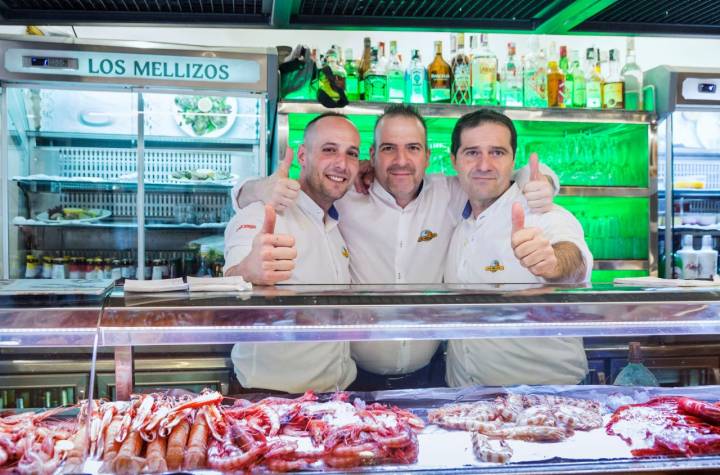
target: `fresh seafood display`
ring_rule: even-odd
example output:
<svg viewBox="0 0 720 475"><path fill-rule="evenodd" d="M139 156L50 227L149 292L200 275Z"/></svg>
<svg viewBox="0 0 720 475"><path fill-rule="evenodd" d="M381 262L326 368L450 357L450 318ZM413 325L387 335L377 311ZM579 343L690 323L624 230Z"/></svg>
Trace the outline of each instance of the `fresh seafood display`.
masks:
<svg viewBox="0 0 720 475"><path fill-rule="evenodd" d="M710 403L688 397L670 396L657 397L641 404L626 404L637 400L646 401L650 395L636 397L607 392L602 401L616 407L622 404L613 414L596 400L551 395L484 392L477 401L447 404L417 413L388 404L367 402L346 392L318 396L309 391L297 398L269 397L256 401L223 397L219 392L206 390L200 394L164 392L132 395L129 401L91 400L38 413L28 412L0 417L0 473L27 474L81 473L159 473L176 471L257 472L262 473L325 469L339 471L382 465L416 464L431 471L426 450L440 457L460 458L458 467L482 463L507 464L563 457L569 451L579 459L636 457L720 455L720 403ZM421 414L433 426L426 430ZM443 442L453 440L456 446L443 447ZM442 429L467 431L452 434ZM393 395L391 401L404 404ZM372 394L382 400L387 396Z"/></svg>
<svg viewBox="0 0 720 475"><path fill-rule="evenodd" d="M270 397L254 403L240 398L231 406L222 406L223 397L219 392L207 391L198 396L173 397L162 393L134 395L129 402L83 401L78 418L69 422L51 421L52 416L69 408L37 414L29 413L0 419L0 469L11 466L16 472L33 474L54 473L64 460L63 472L80 472L86 459L101 461L100 473L134 474L211 468L226 473L263 467L271 471L282 472L321 467L344 468L388 463L407 464L416 462L419 450L416 433L424 427L422 420L409 411L376 403L368 404L357 398L350 402L348 393L336 393L329 400L321 401L311 391L296 399Z"/></svg>
<svg viewBox="0 0 720 475"><path fill-rule="evenodd" d="M529 395L510 394L499 396L494 399L448 405L428 411L428 421L448 429L464 430L472 432L472 442L474 453L478 459L485 462L506 463L510 461L513 452L505 441L511 439L535 442L560 442L571 436L575 430L588 431L601 427L603 423L599 402L591 400L579 399L549 395Z"/></svg>
<svg viewBox="0 0 720 475"><path fill-rule="evenodd" d="M64 460L75 455L73 451L77 426L74 421L62 421L55 418L59 413L68 410L63 407L39 413L33 413L29 412L0 418L0 472L6 467L15 467L19 473L45 474L54 473Z"/></svg>
<svg viewBox="0 0 720 475"><path fill-rule="evenodd" d="M720 454L720 405L709 403L686 397L674 397L670 396L653 399L645 403L625 405L617 409L606 426L607 434L618 436L629 445L634 456L688 456Z"/></svg>

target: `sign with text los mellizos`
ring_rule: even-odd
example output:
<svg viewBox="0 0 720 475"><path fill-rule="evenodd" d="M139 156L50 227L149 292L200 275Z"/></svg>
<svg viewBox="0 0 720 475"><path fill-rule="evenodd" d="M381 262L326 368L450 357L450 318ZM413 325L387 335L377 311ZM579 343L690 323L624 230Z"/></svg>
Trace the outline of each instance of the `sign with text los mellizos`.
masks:
<svg viewBox="0 0 720 475"><path fill-rule="evenodd" d="M193 81L227 83L254 83L260 80L260 63L251 60L164 55L52 50L18 49L7 49L5 57L5 68L10 72L110 78L151 79L178 81Z"/></svg>

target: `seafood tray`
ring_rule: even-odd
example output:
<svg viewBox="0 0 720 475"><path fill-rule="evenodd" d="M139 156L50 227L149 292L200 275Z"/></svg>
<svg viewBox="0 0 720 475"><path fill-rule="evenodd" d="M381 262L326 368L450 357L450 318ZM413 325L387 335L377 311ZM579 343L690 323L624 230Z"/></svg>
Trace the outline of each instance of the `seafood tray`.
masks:
<svg viewBox="0 0 720 475"><path fill-rule="evenodd" d="M4 450L17 458L12 466L0 464L0 473L109 473L166 472L182 468L195 473L220 473L246 469L265 474L274 471L411 473L415 472L574 473L697 470L714 473L720 465L720 457L703 453L720 454L720 427L707 429L699 423L720 421L720 406L701 402L720 400L720 386L691 388L635 388L604 386L523 386L508 388L449 388L315 395L311 392L291 399L243 394L243 399L223 398L219 393L207 391L200 395L159 393L134 396L131 402L95 401L81 404L78 418L59 422L53 418L67 408L21 417L22 424L35 436L32 456L21 459L0 432L0 460ZM630 413L645 425L648 408L665 410L661 418L692 425L705 439L689 447L637 448L640 441L610 434L607 422ZM29 436L15 437L17 420L0 418L0 429L29 447ZM173 437L178 431L184 437L179 445ZM670 414L683 406L686 415Z"/></svg>

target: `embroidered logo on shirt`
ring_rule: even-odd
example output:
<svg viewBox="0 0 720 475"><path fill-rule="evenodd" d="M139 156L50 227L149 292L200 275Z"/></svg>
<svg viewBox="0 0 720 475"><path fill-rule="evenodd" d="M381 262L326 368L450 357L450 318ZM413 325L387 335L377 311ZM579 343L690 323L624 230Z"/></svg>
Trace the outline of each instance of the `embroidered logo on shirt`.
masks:
<svg viewBox="0 0 720 475"><path fill-rule="evenodd" d="M485 271L494 273L496 272L505 270L504 266L497 260L494 260L492 264L493 265L487 266L484 268Z"/></svg>
<svg viewBox="0 0 720 475"><path fill-rule="evenodd" d="M238 232L239 231L245 229L247 229L252 230L257 228L258 227L254 224L243 224L237 227Z"/></svg>
<svg viewBox="0 0 720 475"><path fill-rule="evenodd" d="M348 249L344 246L343 245L341 252L342 256L346 258L349 258L349 253Z"/></svg>
<svg viewBox="0 0 720 475"><path fill-rule="evenodd" d="M425 242L430 241L438 236L438 234L429 230L423 230L420 234L418 238L417 242Z"/></svg>

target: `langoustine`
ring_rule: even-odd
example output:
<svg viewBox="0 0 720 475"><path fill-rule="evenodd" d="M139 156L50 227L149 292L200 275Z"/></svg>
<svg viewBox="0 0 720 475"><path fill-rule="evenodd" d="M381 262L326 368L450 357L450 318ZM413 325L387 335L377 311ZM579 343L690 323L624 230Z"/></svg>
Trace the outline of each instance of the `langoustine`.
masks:
<svg viewBox="0 0 720 475"><path fill-rule="evenodd" d="M476 457L482 461L500 461L507 464L512 455L512 451L505 441L511 439L535 442L559 442L571 436L575 430L592 430L602 426L602 419L599 402L551 395L525 395L509 394L490 400L446 405L428 412L428 421L448 429L463 430L472 432L472 441ZM500 440L500 444L490 443L492 439Z"/></svg>

